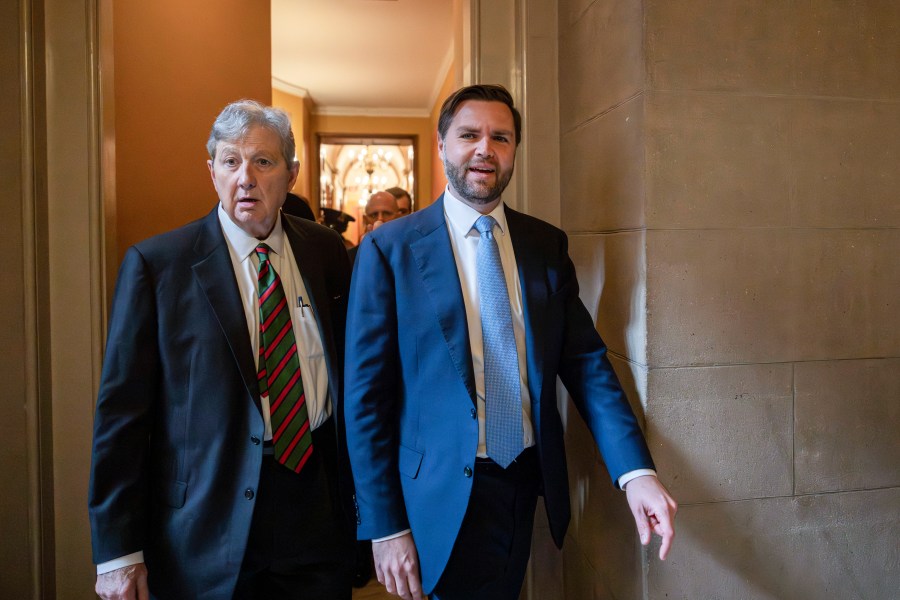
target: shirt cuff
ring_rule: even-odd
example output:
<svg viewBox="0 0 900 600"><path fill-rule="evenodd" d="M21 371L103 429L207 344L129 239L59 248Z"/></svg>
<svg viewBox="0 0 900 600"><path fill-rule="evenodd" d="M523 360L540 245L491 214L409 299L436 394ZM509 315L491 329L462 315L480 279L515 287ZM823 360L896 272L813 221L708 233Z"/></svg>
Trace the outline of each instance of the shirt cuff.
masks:
<svg viewBox="0 0 900 600"><path fill-rule="evenodd" d="M619 489L624 490L628 482L639 477L649 475L654 477L658 477L656 471L652 469L637 469L623 474L618 480Z"/></svg>
<svg viewBox="0 0 900 600"><path fill-rule="evenodd" d="M407 534L411 532L411 529L407 529L397 533L387 536L380 538L370 540L374 543L386 541L400 537Z"/></svg>
<svg viewBox="0 0 900 600"><path fill-rule="evenodd" d="M143 563L144 559L143 551L139 551L134 553L102 563L97 565L97 575L101 575L112 571L118 569L136 564Z"/></svg>

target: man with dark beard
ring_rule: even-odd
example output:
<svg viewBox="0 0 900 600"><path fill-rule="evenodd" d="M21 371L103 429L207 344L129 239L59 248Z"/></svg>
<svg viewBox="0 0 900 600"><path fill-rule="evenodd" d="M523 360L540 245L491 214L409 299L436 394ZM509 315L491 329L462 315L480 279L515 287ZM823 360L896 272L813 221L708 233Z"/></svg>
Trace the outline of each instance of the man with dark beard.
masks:
<svg viewBox="0 0 900 600"><path fill-rule="evenodd" d="M595 438L614 484L625 490L643 545L649 543L652 531L661 536L660 558L665 559L673 541L676 504L659 482L642 433L605 354L606 349L581 301L565 234L557 228L506 207L500 198L512 175L522 122L509 93L499 85L475 85L458 90L443 103L438 125L438 147L449 183L443 195L431 206L373 231L362 242L352 283L347 327L345 409L348 444L357 492L359 538L372 539L376 574L390 592L409 599L456 600L515 600L519 595L528 559L536 500L543 494L552 536L561 546L570 515L562 420L557 408L556 381L558 375Z"/></svg>

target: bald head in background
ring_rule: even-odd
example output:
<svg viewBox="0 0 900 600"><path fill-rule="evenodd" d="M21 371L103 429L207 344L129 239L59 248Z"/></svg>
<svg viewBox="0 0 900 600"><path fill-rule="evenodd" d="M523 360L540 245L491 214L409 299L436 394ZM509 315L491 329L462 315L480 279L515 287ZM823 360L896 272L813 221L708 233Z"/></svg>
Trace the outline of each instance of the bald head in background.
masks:
<svg viewBox="0 0 900 600"><path fill-rule="evenodd" d="M400 216L396 198L391 194L385 191L380 191L372 194L369 198L366 205L364 219L367 232L371 231L382 224L393 220Z"/></svg>

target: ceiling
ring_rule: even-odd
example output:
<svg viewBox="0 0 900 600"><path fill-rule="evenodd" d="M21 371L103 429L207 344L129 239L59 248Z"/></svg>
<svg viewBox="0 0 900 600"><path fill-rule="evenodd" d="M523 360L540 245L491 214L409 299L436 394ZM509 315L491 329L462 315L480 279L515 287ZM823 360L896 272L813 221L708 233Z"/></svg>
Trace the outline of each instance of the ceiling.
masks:
<svg viewBox="0 0 900 600"><path fill-rule="evenodd" d="M273 87L291 93L306 93L314 100L318 113L412 116L428 116L452 60L453 26L453 2L449 0L271 0L272 28L272 65Z"/></svg>

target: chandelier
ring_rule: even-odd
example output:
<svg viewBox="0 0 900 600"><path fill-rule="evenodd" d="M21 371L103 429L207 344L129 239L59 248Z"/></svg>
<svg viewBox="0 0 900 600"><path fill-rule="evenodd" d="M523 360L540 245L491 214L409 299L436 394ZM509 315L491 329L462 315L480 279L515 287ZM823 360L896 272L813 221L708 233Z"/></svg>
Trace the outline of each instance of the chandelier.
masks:
<svg viewBox="0 0 900 600"><path fill-rule="evenodd" d="M365 175L356 176L354 182L361 190L362 194L359 205L364 206L367 199L376 189L383 189L387 184L389 180L387 173L391 172L391 166L392 152L383 148L372 149L372 147L367 145L359 150L355 159L355 166L364 171Z"/></svg>

